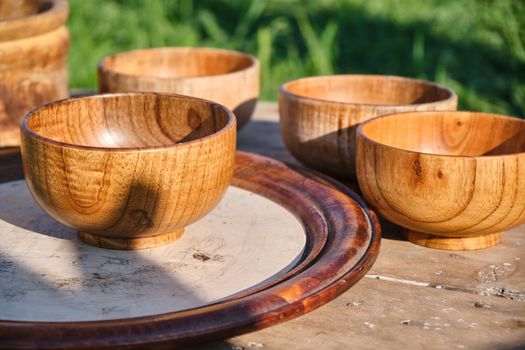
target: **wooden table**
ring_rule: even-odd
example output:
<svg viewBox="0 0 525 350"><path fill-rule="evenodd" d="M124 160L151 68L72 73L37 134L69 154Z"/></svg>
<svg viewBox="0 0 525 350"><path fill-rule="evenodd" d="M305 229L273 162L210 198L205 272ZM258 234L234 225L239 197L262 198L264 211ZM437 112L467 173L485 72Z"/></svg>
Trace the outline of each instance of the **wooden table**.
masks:
<svg viewBox="0 0 525 350"><path fill-rule="evenodd" d="M319 309L297 319L256 332L218 342L196 346L193 350L212 349L346 349L350 348L363 349L403 348L408 349L525 349L525 239L525 225L504 234L503 243L487 250L472 252L456 252L428 249L407 242L400 234L399 227L384 222L382 245L378 260L367 276L342 296ZM238 149L258 153L291 163L296 163L284 147L279 132L277 104L262 101L258 106L253 120L238 135ZM0 171L0 179L16 179L22 175L18 155L13 153L14 167ZM12 150L1 150L0 155L11 154Z"/></svg>
<svg viewBox="0 0 525 350"><path fill-rule="evenodd" d="M470 252L458 252L435 250L414 245L404 240L398 227L384 222L382 244L378 260L367 276L342 296L317 310L297 319L260 331L211 344L204 344L193 349L346 349L350 348L363 349L403 348L408 349L517 349L525 347L525 225L504 234L502 244L486 250ZM238 135L238 148L292 163L296 163L283 145L279 131L277 103L260 102L253 119Z"/></svg>

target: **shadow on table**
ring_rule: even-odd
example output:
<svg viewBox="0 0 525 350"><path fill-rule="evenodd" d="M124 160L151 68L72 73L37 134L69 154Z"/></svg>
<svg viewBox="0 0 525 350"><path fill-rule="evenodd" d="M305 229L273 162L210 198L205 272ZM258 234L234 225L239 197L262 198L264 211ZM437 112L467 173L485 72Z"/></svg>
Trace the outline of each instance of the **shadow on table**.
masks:
<svg viewBox="0 0 525 350"><path fill-rule="evenodd" d="M183 348L183 349L188 350L229 350L244 349L244 347L241 347L234 344L226 340L222 340L220 341L216 341L188 346Z"/></svg>
<svg viewBox="0 0 525 350"><path fill-rule="evenodd" d="M403 228L392 223L378 215L381 227L382 233L382 239L386 239L402 241L406 241L406 240L402 232L403 232Z"/></svg>
<svg viewBox="0 0 525 350"><path fill-rule="evenodd" d="M237 146L239 150L250 152L266 156L285 162L293 164L299 164L288 152L281 137L279 123L271 121L251 121L238 133L237 142Z"/></svg>
<svg viewBox="0 0 525 350"><path fill-rule="evenodd" d="M506 345L502 344L503 345L497 345L493 346L493 349L496 350L521 350L525 349L525 340L522 340L522 341L515 344L510 345ZM521 326L522 330L525 326L523 323Z"/></svg>

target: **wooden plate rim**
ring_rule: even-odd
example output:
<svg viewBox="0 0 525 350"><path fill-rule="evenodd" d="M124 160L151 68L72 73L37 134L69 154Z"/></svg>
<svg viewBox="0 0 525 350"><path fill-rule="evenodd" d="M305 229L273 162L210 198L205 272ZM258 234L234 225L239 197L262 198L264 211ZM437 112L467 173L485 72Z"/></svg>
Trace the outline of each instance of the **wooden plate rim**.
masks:
<svg viewBox="0 0 525 350"><path fill-rule="evenodd" d="M134 318L102 321L72 322L42 322L0 321L0 348L20 349L37 347L42 349L59 348L81 349L94 348L172 347L227 337L267 327L304 314L326 303L350 288L370 269L378 254L380 242L380 228L376 217L352 191L328 179L306 170L296 171L283 163L269 158L239 151L233 185L267 197L288 209L302 221L305 231L313 239L309 244L309 252L300 263L284 276L260 288L220 302L188 310ZM7 166L0 156L0 169Z"/></svg>

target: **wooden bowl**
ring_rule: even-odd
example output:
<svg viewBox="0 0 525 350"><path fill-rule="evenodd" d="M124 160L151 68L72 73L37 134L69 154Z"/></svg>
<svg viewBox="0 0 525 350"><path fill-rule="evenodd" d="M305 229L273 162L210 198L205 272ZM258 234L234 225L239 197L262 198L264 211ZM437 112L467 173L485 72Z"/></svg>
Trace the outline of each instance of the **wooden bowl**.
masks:
<svg viewBox="0 0 525 350"><path fill-rule="evenodd" d="M100 62L98 71L99 81L99 92L104 93L110 92L149 91L175 93L203 98L220 103L233 111L237 119L237 125L239 129L248 122L254 110L259 93L259 63L257 59L245 53L221 49L207 48L172 47L136 50L120 53L105 58Z"/></svg>
<svg viewBox="0 0 525 350"><path fill-rule="evenodd" d="M20 146L19 124L24 115L32 109L54 100L69 97L66 61L69 45L69 34L65 25L68 15L68 3L64 0L0 0L0 147Z"/></svg>
<svg viewBox="0 0 525 350"><path fill-rule="evenodd" d="M280 87L279 107L281 131L285 144L294 157L307 166L335 177L355 180L355 130L359 123L380 115L403 111L422 110L455 110L457 106L457 96L453 91L440 85L425 81L392 76L358 75L335 75L304 78L286 83Z"/></svg>
<svg viewBox="0 0 525 350"><path fill-rule="evenodd" d="M385 218L408 229L407 237L411 242L433 248L457 250L471 250L489 247L500 242L502 232L525 222L525 120L485 113L448 111L450 112L418 112L394 114L377 118L362 124L357 131L357 172L359 185L366 199Z"/></svg>
<svg viewBox="0 0 525 350"><path fill-rule="evenodd" d="M217 205L232 179L235 161L236 123L234 116L227 108L209 101L182 96L150 93L129 93L64 100L46 105L29 113L22 122L22 154L25 177L29 188L38 203L47 213L58 221L77 230L81 239L90 244L102 247L118 249L138 249L152 247L170 242L180 237L184 227L201 218Z"/></svg>

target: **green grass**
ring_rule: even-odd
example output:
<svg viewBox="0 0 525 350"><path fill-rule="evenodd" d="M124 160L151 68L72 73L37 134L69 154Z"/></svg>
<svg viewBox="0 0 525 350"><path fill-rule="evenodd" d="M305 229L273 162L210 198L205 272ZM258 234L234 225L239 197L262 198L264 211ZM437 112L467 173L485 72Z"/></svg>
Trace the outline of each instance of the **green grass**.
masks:
<svg viewBox="0 0 525 350"><path fill-rule="evenodd" d="M278 86L285 81L303 76L338 73L365 73L405 75L444 83L458 92L462 109L477 110L521 116L525 116L525 1L517 0L314 0L259 0L255 1L235 0L70 0L71 10L69 25L72 36L72 46L69 60L71 86L79 88L96 88L96 67L100 58L112 53L136 48L166 46L204 46L228 48L250 52L261 60L262 99L275 99Z"/></svg>

